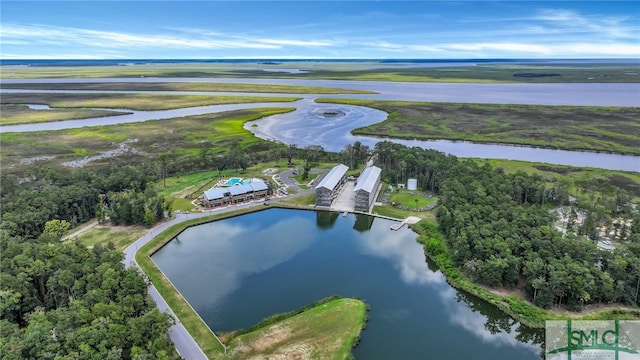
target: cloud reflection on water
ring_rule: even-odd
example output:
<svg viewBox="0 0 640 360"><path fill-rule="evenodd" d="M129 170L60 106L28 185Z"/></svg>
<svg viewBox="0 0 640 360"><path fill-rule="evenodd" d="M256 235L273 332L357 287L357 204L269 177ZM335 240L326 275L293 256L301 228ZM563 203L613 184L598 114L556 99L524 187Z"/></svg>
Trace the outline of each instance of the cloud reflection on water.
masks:
<svg viewBox="0 0 640 360"><path fill-rule="evenodd" d="M188 235L192 238L199 238L207 242L207 247L202 247L200 241L186 242L182 244L178 242L168 250L166 256L160 252L154 255L156 262L162 263L165 256L168 260L161 267L170 266L169 257L189 256L191 266L171 270L174 284L185 284L195 282L203 285L197 287L186 285L182 290L195 308L215 303L240 287L243 278L253 274L262 272L292 258L298 253L309 247L314 241L312 234L305 230L316 225L311 220L296 216L285 218L266 227L256 224L252 226L242 225L224 221L215 223L215 228L213 232L210 226L204 226L189 228L196 233ZM204 262L210 262L206 267L209 273L203 274L200 270ZM256 251L245 251L249 247ZM192 251L195 247L199 251Z"/></svg>
<svg viewBox="0 0 640 360"><path fill-rule="evenodd" d="M516 338L518 327L521 325L513 320L508 332L503 330L493 333L486 328L488 318L477 310L470 308L468 304L457 299L458 292L446 282L444 276L439 270L431 271L426 265L426 260L422 246L415 242L415 233L411 232L411 236L403 236L403 231L392 231L381 229L378 235L374 236L360 237L358 240L360 247L365 254L389 260L397 271L402 281L412 285L428 285L437 291L444 308L444 312L448 314L451 323L462 328L485 343L499 347L504 346L520 348L538 355L540 351L539 346L529 343L524 343ZM395 321L409 316L409 311L405 309L392 309L384 312L381 316L385 321Z"/></svg>
<svg viewBox="0 0 640 360"><path fill-rule="evenodd" d="M394 267L399 272L401 280L408 284L444 283L444 277L440 271L434 272L429 270L426 265L426 259L422 247L415 242L415 233L411 232L412 235L408 236L404 235L404 231L393 231L380 229L377 236L371 236L359 237L358 241L361 249L366 254L382 258L391 261Z"/></svg>

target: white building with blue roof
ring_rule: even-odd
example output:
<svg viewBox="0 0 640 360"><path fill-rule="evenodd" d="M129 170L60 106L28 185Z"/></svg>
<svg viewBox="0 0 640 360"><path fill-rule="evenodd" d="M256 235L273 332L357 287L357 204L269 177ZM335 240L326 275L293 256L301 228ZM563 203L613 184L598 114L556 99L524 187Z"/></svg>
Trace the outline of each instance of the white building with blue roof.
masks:
<svg viewBox="0 0 640 360"><path fill-rule="evenodd" d="M259 179L253 179L248 183L239 183L233 186L223 187L214 187L203 192L201 199L204 206L209 207L215 207L251 201L257 199L266 198L271 192L269 185L265 182Z"/></svg>

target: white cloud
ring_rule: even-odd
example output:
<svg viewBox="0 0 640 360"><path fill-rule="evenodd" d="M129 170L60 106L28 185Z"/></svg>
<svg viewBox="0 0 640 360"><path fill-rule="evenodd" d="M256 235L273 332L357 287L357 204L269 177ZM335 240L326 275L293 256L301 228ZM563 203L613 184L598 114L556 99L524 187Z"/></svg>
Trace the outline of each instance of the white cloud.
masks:
<svg viewBox="0 0 640 360"><path fill-rule="evenodd" d="M544 54L548 55L552 53L551 49L547 46L533 44L519 43L460 43L456 44L450 44L443 46L452 50L456 50L481 52L486 50L495 51L517 53L523 53Z"/></svg>
<svg viewBox="0 0 640 360"><path fill-rule="evenodd" d="M106 31L64 27L32 25L0 24L0 37L3 43L9 44L19 42L28 43L32 46L43 45L86 46L104 48L110 48L129 49L133 48L182 49L256 49L277 50L287 46L296 47L325 47L337 45L329 40L306 40L275 38L256 38L234 34L225 35L225 34L206 30L192 29L175 30L171 35L136 34L112 31Z"/></svg>
<svg viewBox="0 0 640 360"><path fill-rule="evenodd" d="M230 58L308 58L443 57L461 58L488 57L640 57L640 25L629 16L597 16L564 9L541 9L523 17L496 17L461 19L457 24L490 23L479 27L453 26L427 32L423 30L405 33L393 31L383 32L362 27L348 28L328 36L327 29L311 34L305 31L292 32L288 35L265 35L267 29L261 29L260 34L230 33L210 29L168 26L150 34L130 32L29 24L0 23L0 42L2 46L2 58L62 58L77 53L89 53L74 58L113 58L140 57L159 58L178 53L187 58L209 57Z"/></svg>
<svg viewBox="0 0 640 360"><path fill-rule="evenodd" d="M270 44L286 46L311 47L324 47L335 46L339 44L333 41L323 40L302 40L280 39L252 39L255 41L265 44Z"/></svg>
<svg viewBox="0 0 640 360"><path fill-rule="evenodd" d="M546 24L545 28L552 27L556 30L561 30L566 33L574 33L586 36L590 34L595 37L602 39L602 37L615 38L632 38L637 39L639 35L640 27L636 20L621 16L590 16L581 14L572 10L560 9L544 9L531 19Z"/></svg>
<svg viewBox="0 0 640 360"><path fill-rule="evenodd" d="M560 52L562 51L568 54L588 54L604 56L619 56L640 57L640 43L631 44L629 43L606 43L602 44L594 43L570 43L572 44L558 45L554 51Z"/></svg>
<svg viewBox="0 0 640 360"><path fill-rule="evenodd" d="M110 54L97 54L75 53L68 53L46 54L26 54L6 53L2 52L2 60L20 60L27 59L50 60L62 60L71 59L84 60L121 59L125 59L130 58L124 55Z"/></svg>

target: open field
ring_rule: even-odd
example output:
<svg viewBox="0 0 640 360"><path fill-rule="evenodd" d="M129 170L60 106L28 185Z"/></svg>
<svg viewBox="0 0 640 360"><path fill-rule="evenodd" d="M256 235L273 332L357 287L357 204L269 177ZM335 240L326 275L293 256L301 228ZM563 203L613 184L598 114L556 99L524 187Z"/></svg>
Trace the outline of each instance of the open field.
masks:
<svg viewBox="0 0 640 360"><path fill-rule="evenodd" d="M122 82L98 83L62 83L35 83L13 84L0 84L0 88L9 89L63 90L98 90L121 91L191 91L214 92L240 92L273 93L314 94L371 94L374 92L362 90L354 90L338 88L313 87L286 85L256 84L227 83L189 82L180 83L176 82L168 82L164 83L160 82L151 83L141 82L132 83Z"/></svg>
<svg viewBox="0 0 640 360"><path fill-rule="evenodd" d="M24 124L28 123L45 122L66 120L91 118L107 116L129 114L126 112L120 112L104 110L82 109L60 109L38 110L30 109L27 105L21 104L0 104L0 124L5 125Z"/></svg>
<svg viewBox="0 0 640 360"><path fill-rule="evenodd" d="M408 64L400 66L374 61L352 62L286 62L275 65L244 63L160 64L143 64L127 66L41 66L35 67L13 66L5 66L0 77L5 78L69 78L134 77L208 77L330 79L377 81L464 82L512 82L531 83L562 82L627 83L640 81L640 67L637 63L623 64L501 64L482 63L477 65L461 66L424 67L417 64ZM283 69L281 68L305 70L309 72L264 71Z"/></svg>
<svg viewBox="0 0 640 360"><path fill-rule="evenodd" d="M120 226L98 225L77 236L78 241L85 246L92 247L96 245L106 246L110 242L112 242L117 250L122 251L129 245L142 236L150 229L142 226Z"/></svg>
<svg viewBox="0 0 640 360"><path fill-rule="evenodd" d="M288 97L235 96L185 95L139 94L64 94L34 93L22 94L13 93L1 95L0 102L3 111L2 118L9 117L16 117L20 114L14 114L13 111L21 111L23 116L29 116L34 117L53 110L32 110L9 106L21 104L44 104L54 108L74 109L79 108L96 108L125 109L145 111L174 109L199 106L244 103L271 102L286 102L295 101L300 98ZM113 115L112 112L105 115ZM75 119L71 118L57 120Z"/></svg>
<svg viewBox="0 0 640 360"><path fill-rule="evenodd" d="M435 221L435 212L433 211L416 212L409 210L405 210L395 207L388 205L378 205L374 206L372 210L372 214L374 214L392 218L397 219L404 219L410 216L414 216L419 218L423 220Z"/></svg>
<svg viewBox="0 0 640 360"><path fill-rule="evenodd" d="M229 347L229 353L233 359L332 359L341 360L346 359L362 328L365 316L365 304L359 300L346 298L332 301L312 308L290 318L247 334L241 335L232 340Z"/></svg>
<svg viewBox="0 0 640 360"><path fill-rule="evenodd" d="M429 198L424 194L413 191L403 190L399 191L394 191L389 200L390 202L394 202L400 205L406 206L410 208L423 208L428 206L437 202L438 196Z"/></svg>
<svg viewBox="0 0 640 360"><path fill-rule="evenodd" d="M539 174L548 182L566 181L569 185L569 194L583 201L587 201L589 196L584 190L581 184L586 183L607 183L625 190L631 193L635 202L640 202L640 173L634 172L617 171L591 168L585 168L520 161L491 159L472 159L479 164L489 163L493 168L502 168L505 172L512 173L520 171L530 174Z"/></svg>
<svg viewBox="0 0 640 360"><path fill-rule="evenodd" d="M223 152L236 145L249 153L275 148L280 145L259 139L242 127L245 122L263 117L293 110L289 108L268 108L243 110L163 120L62 130L22 133L0 133L0 159L3 172L20 172L36 163L40 166L54 166L66 161L79 161L88 156L100 155L122 149L116 156L107 156L88 163L87 167L146 162L150 161L148 156L167 153L173 156L202 156L205 150L209 155Z"/></svg>
<svg viewBox="0 0 640 360"><path fill-rule="evenodd" d="M363 100L347 99L317 99L318 102L351 104L372 107L385 111L390 114L384 122L353 130L353 134L398 138L427 140L432 139L463 140L484 143L503 143L572 150L598 151L639 155L640 151L640 107L596 107L475 104Z"/></svg>

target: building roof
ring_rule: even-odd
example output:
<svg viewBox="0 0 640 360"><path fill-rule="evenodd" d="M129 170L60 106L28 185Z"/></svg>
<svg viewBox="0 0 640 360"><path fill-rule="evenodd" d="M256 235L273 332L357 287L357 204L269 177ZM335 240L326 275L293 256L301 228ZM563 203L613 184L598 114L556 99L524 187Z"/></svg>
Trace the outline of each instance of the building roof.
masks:
<svg viewBox="0 0 640 360"><path fill-rule="evenodd" d="M345 164L340 164L335 166L327 173L316 187L316 189L325 188L330 190L334 190L337 185L347 172L348 168Z"/></svg>
<svg viewBox="0 0 640 360"><path fill-rule="evenodd" d="M375 166L371 166L366 168L360 176L354 188L354 191L364 190L364 191L371 193L376 190L375 187L380 177L381 169Z"/></svg>
<svg viewBox="0 0 640 360"><path fill-rule="evenodd" d="M268 184L263 181L255 180L255 179L249 184L252 187L253 191L269 190Z"/></svg>
<svg viewBox="0 0 640 360"><path fill-rule="evenodd" d="M261 181L255 181L255 180L247 184L238 185L228 188L228 189L232 196L244 194L262 190L267 190L268 188L265 182Z"/></svg>
<svg viewBox="0 0 640 360"><path fill-rule="evenodd" d="M243 184L241 185L236 185L228 188L228 190L231 194L232 196L244 194L250 192L254 191L253 190L249 184Z"/></svg>
<svg viewBox="0 0 640 360"><path fill-rule="evenodd" d="M250 183L246 184L237 185L229 187L219 188L214 187L204 192L204 196L206 200L210 201L211 200L224 198L226 196L232 195L230 196L240 195L252 192L264 190L268 190L268 185L264 182L257 179L253 179Z"/></svg>
<svg viewBox="0 0 640 360"><path fill-rule="evenodd" d="M226 193L228 193L228 189L226 188L212 188L204 192L204 196L207 201L224 198Z"/></svg>

